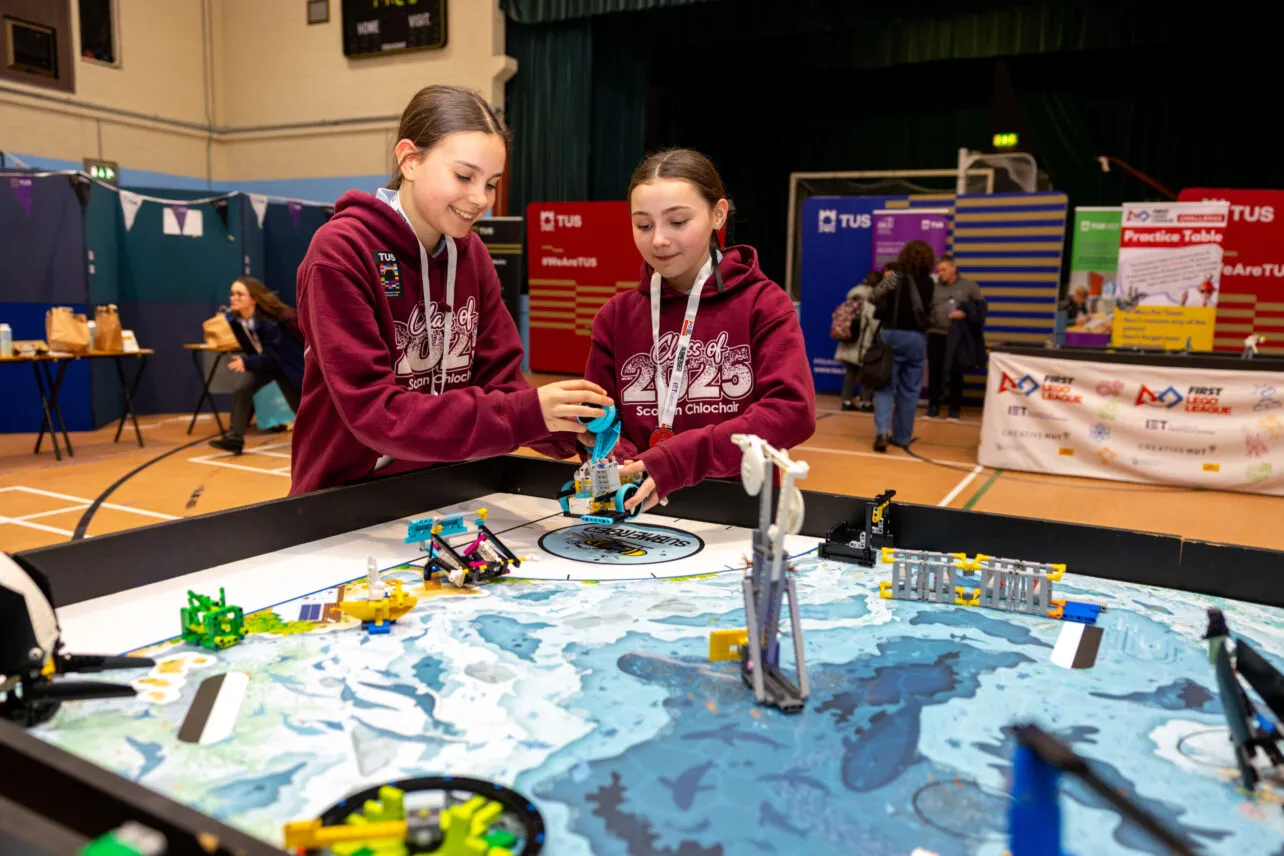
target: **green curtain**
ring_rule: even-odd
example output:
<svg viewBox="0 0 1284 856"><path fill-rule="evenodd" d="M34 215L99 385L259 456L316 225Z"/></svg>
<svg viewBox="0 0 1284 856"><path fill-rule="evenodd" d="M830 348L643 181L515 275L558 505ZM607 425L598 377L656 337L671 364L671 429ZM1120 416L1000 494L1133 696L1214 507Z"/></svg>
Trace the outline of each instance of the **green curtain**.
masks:
<svg viewBox="0 0 1284 856"><path fill-rule="evenodd" d="M500 8L511 20L527 24L535 24L623 12L629 12L708 1L704 0L500 0Z"/></svg>
<svg viewBox="0 0 1284 856"><path fill-rule="evenodd" d="M507 23L507 54L518 60L518 72L506 86L506 116L513 133L510 174L510 212L522 217L529 201L586 200L589 192L592 88L592 31L588 19L535 26Z"/></svg>
<svg viewBox="0 0 1284 856"><path fill-rule="evenodd" d="M593 20L593 70L589 198L593 200L622 199L633 171L645 154L648 117L648 97L651 74L651 47L634 38L631 24L635 16L616 16Z"/></svg>
<svg viewBox="0 0 1284 856"><path fill-rule="evenodd" d="M1011 60L1012 77L1031 136L1033 151L1057 188L1066 191L1075 205L1112 205L1127 201L1162 198L1160 194L1116 166L1104 174L1097 159L1102 154L1119 158L1177 193L1187 187L1284 187L1284 165L1278 156L1278 141L1263 122L1261 90L1244 81L1267 81L1276 77L1274 54L1257 51L1240 52L1232 61L1211 62L1176 78L1153 77L1153 72L1174 62L1171 48L1104 53L1092 52L1060 57L1025 57Z"/></svg>

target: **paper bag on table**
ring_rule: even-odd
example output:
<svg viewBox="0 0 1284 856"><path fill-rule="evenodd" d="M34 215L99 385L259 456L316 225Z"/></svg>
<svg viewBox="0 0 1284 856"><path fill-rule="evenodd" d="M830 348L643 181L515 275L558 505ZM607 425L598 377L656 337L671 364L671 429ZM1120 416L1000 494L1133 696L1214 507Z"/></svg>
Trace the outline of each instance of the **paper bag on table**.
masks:
<svg viewBox="0 0 1284 856"><path fill-rule="evenodd" d="M114 304L96 306L93 341L94 351L110 353L119 353L124 351L122 328L117 308Z"/></svg>
<svg viewBox="0 0 1284 856"><path fill-rule="evenodd" d="M223 313L220 312L203 323L203 330L205 345L219 349L230 350L238 348L238 342L229 323Z"/></svg>
<svg viewBox="0 0 1284 856"><path fill-rule="evenodd" d="M91 345L88 323L85 314L74 313L70 307L55 306L49 309L46 315L46 338L50 350L80 355L89 351Z"/></svg>

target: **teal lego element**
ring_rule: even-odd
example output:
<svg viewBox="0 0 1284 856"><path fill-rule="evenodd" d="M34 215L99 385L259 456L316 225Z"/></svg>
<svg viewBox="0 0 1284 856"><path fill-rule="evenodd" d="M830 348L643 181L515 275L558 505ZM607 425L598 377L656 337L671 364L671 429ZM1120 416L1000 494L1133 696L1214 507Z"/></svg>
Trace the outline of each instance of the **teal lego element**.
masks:
<svg viewBox="0 0 1284 856"><path fill-rule="evenodd" d="M642 503L631 511L626 510L625 504L629 498L639 490L639 486L634 483L629 483L621 486L616 494L615 500L616 510L627 514L630 519L640 514Z"/></svg>
<svg viewBox="0 0 1284 856"><path fill-rule="evenodd" d="M423 519L413 520L409 523L408 530L404 543L408 544L423 543L430 540L431 536L431 531L434 524L434 518L421 518Z"/></svg>
<svg viewBox="0 0 1284 856"><path fill-rule="evenodd" d="M581 522L586 523L591 523L605 525L611 525L616 522L613 518L599 515L584 515L580 517Z"/></svg>
<svg viewBox="0 0 1284 856"><path fill-rule="evenodd" d="M617 445L621 432L621 423L617 416L616 408L612 405L604 408L605 412L603 416L590 420L580 417L578 421L595 435L595 442L590 459L592 463L605 459Z"/></svg>
<svg viewBox="0 0 1284 856"><path fill-rule="evenodd" d="M464 515L461 513L442 517L439 522L440 530L437 534L446 537L459 534L464 534L468 532L464 519Z"/></svg>
<svg viewBox="0 0 1284 856"><path fill-rule="evenodd" d="M576 494L575 481L568 481L562 487L558 497L562 512L565 514L570 514L569 499Z"/></svg>
<svg viewBox="0 0 1284 856"><path fill-rule="evenodd" d="M245 636L243 611L241 607L227 604L224 589L220 588L217 603L213 598L188 590L188 605L180 610L181 635L184 642L214 650L225 649L240 642Z"/></svg>

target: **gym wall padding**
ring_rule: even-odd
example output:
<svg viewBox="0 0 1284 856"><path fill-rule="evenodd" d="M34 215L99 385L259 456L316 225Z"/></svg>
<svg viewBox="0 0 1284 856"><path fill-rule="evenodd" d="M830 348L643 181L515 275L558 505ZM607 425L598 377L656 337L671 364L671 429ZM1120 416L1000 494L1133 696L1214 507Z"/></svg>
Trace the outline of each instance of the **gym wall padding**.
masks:
<svg viewBox="0 0 1284 856"><path fill-rule="evenodd" d="M87 299L81 219L81 205L67 175L38 176L7 172L0 180L0 231L6 250L0 253L0 321L10 325L14 340L45 339L44 317L51 306L64 305L84 313ZM43 419L35 380L29 364L0 365L0 386L5 392L0 413L0 433L37 432ZM87 430L92 427L89 369L84 361L69 364L59 393L62 418L69 430Z"/></svg>
<svg viewBox="0 0 1284 856"><path fill-rule="evenodd" d="M92 183L85 209L83 229L90 306L120 303L119 239L123 223L118 193L109 188ZM117 420L123 412L123 400L114 364L108 360L92 360L89 364L93 428L98 428ZM137 369L137 363L131 361L125 364L131 371Z"/></svg>
<svg viewBox="0 0 1284 856"><path fill-rule="evenodd" d="M141 347L154 349L158 356L150 362L134 400L139 413L190 413L200 396L202 384L183 345L202 341L202 323L228 302L229 285L262 257L262 232L245 196L228 198L226 227L212 202L193 206L189 210L201 212L203 234L199 237L163 234L164 203L143 201L129 230L120 229L120 310L123 327L133 330ZM193 191L129 188L133 192L169 199L193 199L209 195ZM221 398L220 407L227 408L231 401Z"/></svg>
<svg viewBox="0 0 1284 856"><path fill-rule="evenodd" d="M4 363L0 368L0 433L36 433L40 428L43 417L36 383L30 363ZM59 397L59 403L64 423L69 431L83 431L91 428L90 377L88 359L68 363ZM0 320L10 325L15 340L45 339L45 315L51 304L38 303L0 302ZM76 312L85 312L85 303L60 303L69 306ZM58 367L51 366L55 375ZM49 450L46 439L44 449Z"/></svg>
<svg viewBox="0 0 1284 856"><path fill-rule="evenodd" d="M315 233L329 219L326 210L315 206L298 206L292 214L288 203L273 203L268 206L263 225L264 265L264 283L291 307L297 308L297 272Z"/></svg>

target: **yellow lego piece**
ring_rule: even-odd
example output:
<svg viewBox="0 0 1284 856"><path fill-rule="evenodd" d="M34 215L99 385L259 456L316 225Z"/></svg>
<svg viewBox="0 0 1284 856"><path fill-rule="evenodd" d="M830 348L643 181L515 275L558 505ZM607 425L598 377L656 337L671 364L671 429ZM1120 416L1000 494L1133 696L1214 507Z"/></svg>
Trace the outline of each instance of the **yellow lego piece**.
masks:
<svg viewBox="0 0 1284 856"><path fill-rule="evenodd" d="M401 821L378 823L351 823L324 828L320 819L313 820L287 823L284 828L285 849L293 851L318 849L348 842L365 841L370 842L383 840L404 841L406 834L406 823Z"/></svg>
<svg viewBox="0 0 1284 856"><path fill-rule="evenodd" d="M727 661L739 659L739 651L747 642L747 629L734 629L732 630L716 630L711 632L710 636L709 657L710 661Z"/></svg>
<svg viewBox="0 0 1284 856"><path fill-rule="evenodd" d="M507 848L488 846L483 838L490 826L503 812L503 807L499 802L488 801L484 796L477 796L460 805L453 806L441 815L440 823L445 838L436 852L444 856L513 856Z"/></svg>
<svg viewBox="0 0 1284 856"><path fill-rule="evenodd" d="M485 521L488 519L488 508L482 508L478 510L477 515L478 519Z"/></svg>
<svg viewBox="0 0 1284 856"><path fill-rule="evenodd" d="M881 548L881 560L884 562L889 562L894 561L895 551L893 547L885 546Z"/></svg>
<svg viewBox="0 0 1284 856"><path fill-rule="evenodd" d="M972 596L969 600L964 587L955 587L955 604L967 606L980 606L981 589L979 588L973 590Z"/></svg>
<svg viewBox="0 0 1284 856"><path fill-rule="evenodd" d="M1047 579L1053 582L1059 582L1061 579L1066 569L1066 564L1052 564L1053 571L1054 572L1048 575Z"/></svg>
<svg viewBox="0 0 1284 856"><path fill-rule="evenodd" d="M884 580L879 582L879 590L880 598L885 599L893 599L893 585L892 581Z"/></svg>

